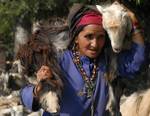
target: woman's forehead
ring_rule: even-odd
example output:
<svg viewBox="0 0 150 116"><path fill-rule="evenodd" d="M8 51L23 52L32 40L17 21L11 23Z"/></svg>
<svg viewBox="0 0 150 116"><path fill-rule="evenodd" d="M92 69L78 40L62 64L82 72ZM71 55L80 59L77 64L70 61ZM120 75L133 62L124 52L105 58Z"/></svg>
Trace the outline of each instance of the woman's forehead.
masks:
<svg viewBox="0 0 150 116"><path fill-rule="evenodd" d="M100 25L91 24L86 26L85 26L83 30L83 31L88 33L89 32L90 33L91 32L104 33L105 33L105 32L104 28Z"/></svg>

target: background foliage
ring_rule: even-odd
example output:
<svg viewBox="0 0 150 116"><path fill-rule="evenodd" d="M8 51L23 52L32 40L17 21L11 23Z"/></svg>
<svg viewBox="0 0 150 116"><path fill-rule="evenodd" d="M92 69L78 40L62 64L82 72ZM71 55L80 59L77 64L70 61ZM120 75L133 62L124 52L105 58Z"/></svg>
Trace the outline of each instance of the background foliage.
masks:
<svg viewBox="0 0 150 116"><path fill-rule="evenodd" d="M55 16L61 17L66 16L69 10L69 8L72 4L76 2L81 3L88 3L92 2L93 5L102 1L107 1L105 0L0 0L0 42L4 44L7 49L8 47L8 49L13 47L14 35L14 30L17 22L23 23L22 22L27 26L29 26L31 25L33 21L41 19L47 19L48 17ZM142 7L144 10L144 7L146 8L149 3L148 0L119 0L122 2L133 8L137 11L138 11L138 9Z"/></svg>

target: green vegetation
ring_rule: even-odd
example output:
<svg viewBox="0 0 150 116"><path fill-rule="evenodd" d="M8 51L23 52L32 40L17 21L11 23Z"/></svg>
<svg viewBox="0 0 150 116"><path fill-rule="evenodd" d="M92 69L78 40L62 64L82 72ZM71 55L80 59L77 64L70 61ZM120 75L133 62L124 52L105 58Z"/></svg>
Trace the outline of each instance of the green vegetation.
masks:
<svg viewBox="0 0 150 116"><path fill-rule="evenodd" d="M129 1L133 1L138 5L142 4L144 1L145 0L131 0Z"/></svg>
<svg viewBox="0 0 150 116"><path fill-rule="evenodd" d="M0 0L0 41L4 43L8 49L12 47L12 43L14 40L14 33L15 27L17 23L21 23L27 26L31 24L32 24L33 21L41 19L47 19L48 17L56 15L57 16L65 16L68 12L69 7L74 3L76 2L83 3L87 3L91 1L94 3L98 3L100 1L105 1L103 0ZM144 2L144 0L129 0L129 2L136 2L136 4L140 4Z"/></svg>
<svg viewBox="0 0 150 116"><path fill-rule="evenodd" d="M32 24L33 21L40 19L45 19L52 15L57 14L55 15L59 15L57 16L63 15L67 12L67 8L64 8L65 6L66 5L62 6L62 5L65 0L28 0L0 0L0 41L2 41L5 45L6 43L9 49L10 45L9 44L13 42L14 33L15 27L17 23Z"/></svg>

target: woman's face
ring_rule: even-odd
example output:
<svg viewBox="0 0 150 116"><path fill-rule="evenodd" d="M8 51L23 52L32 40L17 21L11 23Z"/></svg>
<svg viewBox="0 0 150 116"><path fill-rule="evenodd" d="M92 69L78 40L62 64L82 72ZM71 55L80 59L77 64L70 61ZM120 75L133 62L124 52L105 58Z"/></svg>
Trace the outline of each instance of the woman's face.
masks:
<svg viewBox="0 0 150 116"><path fill-rule="evenodd" d="M104 45L105 41L105 32L102 26L98 25L90 24L92 25L88 25L84 27L82 31L77 35L79 36L77 36L75 41L78 46L78 49L81 55L84 55L90 58L96 58L100 53Z"/></svg>

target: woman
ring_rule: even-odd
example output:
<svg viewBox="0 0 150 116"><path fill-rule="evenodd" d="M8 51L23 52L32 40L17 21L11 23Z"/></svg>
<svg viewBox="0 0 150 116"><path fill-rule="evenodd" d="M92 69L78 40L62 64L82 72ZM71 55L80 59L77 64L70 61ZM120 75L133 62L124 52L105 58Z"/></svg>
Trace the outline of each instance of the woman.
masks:
<svg viewBox="0 0 150 116"><path fill-rule="evenodd" d="M77 11L73 13L69 19L70 33L70 37L72 40L68 48L59 58L61 70L63 71L64 75L64 88L61 103L60 112L60 116L105 116L105 110L108 98L108 86L105 78L103 77L106 72L106 60L104 52L103 52L106 45L108 44L106 40L106 33L102 26L102 17L100 13L96 11L90 9L82 5ZM139 70L142 63L144 59L144 42L143 38L141 34L137 29L137 21L133 14L133 17L131 16L132 21L134 26L134 30L132 32L133 43L131 49L128 51L123 51L119 55L118 62L118 66L119 74L124 76L131 77ZM23 88L21 92L21 96L23 104L27 107L33 110L39 110L38 99L38 94L41 89L38 85L34 86L29 85ZM38 80L43 80L43 77L45 77L45 72L42 67L38 70L37 76ZM43 115L46 116L50 116L50 113L45 111Z"/></svg>

